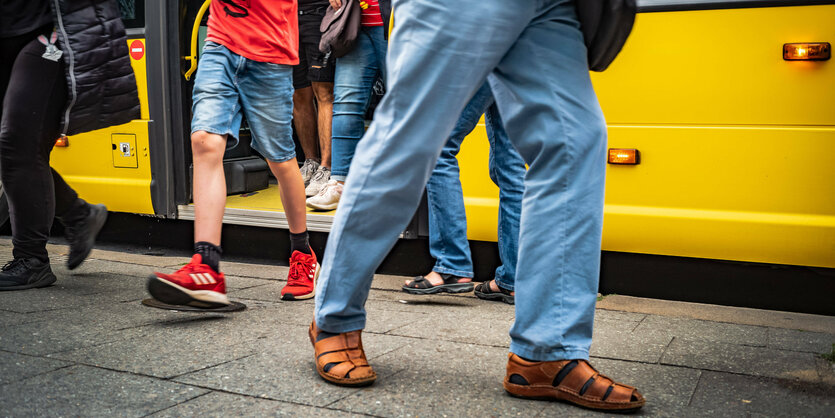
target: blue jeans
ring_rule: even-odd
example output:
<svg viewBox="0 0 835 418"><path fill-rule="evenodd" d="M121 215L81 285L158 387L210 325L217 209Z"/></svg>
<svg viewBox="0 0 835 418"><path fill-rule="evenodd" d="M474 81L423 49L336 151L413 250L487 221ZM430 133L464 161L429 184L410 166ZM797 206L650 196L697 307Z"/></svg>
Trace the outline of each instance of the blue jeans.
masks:
<svg viewBox="0 0 835 418"><path fill-rule="evenodd" d="M361 27L354 49L344 56L337 59L334 86L334 95L332 129L332 157L331 178L344 182L348 173L357 145L365 132L364 117L372 95L372 89L379 74L385 81L386 67L385 63L387 44L383 27Z"/></svg>
<svg viewBox="0 0 835 418"><path fill-rule="evenodd" d="M515 321L510 332L512 353L533 360L587 359L591 341L599 273L606 157L606 125L589 77L586 52L573 0L520 0L511 7L501 0L411 0L398 2L394 10L396 22L388 58L388 91L364 140L359 144L329 236L316 296L315 323L326 332L339 333L365 328L365 305L373 274L413 215L435 163L469 98L488 78L509 137L529 167L525 176L515 290Z"/></svg>
<svg viewBox="0 0 835 418"><path fill-rule="evenodd" d="M464 277L473 277L473 266L467 238L467 225L457 157L462 141L476 126L481 115L484 114L490 147L489 168L490 177L500 189L498 236L500 258L503 264L496 269L495 280L503 288L510 290L514 289L522 196L524 188L525 163L512 145L504 129L488 83L484 83L464 109L443 149L426 187L429 211L429 239L430 253L437 261L432 271Z"/></svg>
<svg viewBox="0 0 835 418"><path fill-rule="evenodd" d="M295 158L295 146L292 137L292 115L293 103L292 66L250 60L235 53L219 43L207 41L204 46L193 89L193 116L191 124L191 133L201 131L238 138L242 117L246 116L252 138L251 147L272 162L283 162Z"/></svg>

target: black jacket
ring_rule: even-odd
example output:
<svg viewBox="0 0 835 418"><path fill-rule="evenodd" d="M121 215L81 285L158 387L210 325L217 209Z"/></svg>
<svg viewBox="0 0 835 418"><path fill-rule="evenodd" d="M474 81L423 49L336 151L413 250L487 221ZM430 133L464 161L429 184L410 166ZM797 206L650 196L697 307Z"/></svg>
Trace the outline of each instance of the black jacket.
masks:
<svg viewBox="0 0 835 418"><path fill-rule="evenodd" d="M65 65L68 90L68 103L61 122L61 132L66 135L72 135L121 124L140 118L140 108L136 81L132 69L123 24L116 0L49 0L52 8L54 23L57 31Z"/></svg>
<svg viewBox="0 0 835 418"><path fill-rule="evenodd" d="M388 39L389 30L388 30L390 23L391 15L392 11L391 0L380 0L378 1L384 23L384 28L385 38Z"/></svg>

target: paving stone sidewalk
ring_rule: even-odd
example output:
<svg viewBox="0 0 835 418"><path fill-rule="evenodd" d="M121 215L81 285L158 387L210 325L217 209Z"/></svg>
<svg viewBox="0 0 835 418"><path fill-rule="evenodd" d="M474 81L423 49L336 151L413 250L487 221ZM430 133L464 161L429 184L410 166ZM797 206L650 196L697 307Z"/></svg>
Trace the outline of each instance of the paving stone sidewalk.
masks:
<svg viewBox="0 0 835 418"><path fill-rule="evenodd" d="M248 304L248 310L231 314L200 314L164 311L142 306L146 276L155 269L172 270L187 262L187 254L146 255L132 248L96 249L86 263L71 273L63 265L67 247L51 243L49 248L58 283L50 288L0 294L0 416L273 416L578 416L603 415L564 404L511 398L501 388L509 342L507 331L513 320L513 306L477 300L473 295L416 297L398 291L404 277L376 275L368 304L369 323L364 335L365 350L379 377L372 387L361 389L338 388L322 382L315 373L306 329L312 317L313 301L281 302L279 293L288 268L250 262L223 261L231 298ZM639 416L835 416L835 366L820 355L832 352L835 341L835 317L654 300L613 295L603 297L597 308L592 363L604 373L638 387L648 400ZM10 239L0 237L0 257L11 258Z"/></svg>

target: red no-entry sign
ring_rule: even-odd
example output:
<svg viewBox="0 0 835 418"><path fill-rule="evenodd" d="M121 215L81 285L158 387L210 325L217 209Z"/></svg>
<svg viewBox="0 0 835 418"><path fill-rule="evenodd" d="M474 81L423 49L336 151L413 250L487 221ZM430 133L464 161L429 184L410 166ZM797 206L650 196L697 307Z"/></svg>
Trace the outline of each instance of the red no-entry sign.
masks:
<svg viewBox="0 0 835 418"><path fill-rule="evenodd" d="M135 60L140 60L144 55L145 51L143 43L139 40L134 40L130 45L129 50L130 48L130 56Z"/></svg>

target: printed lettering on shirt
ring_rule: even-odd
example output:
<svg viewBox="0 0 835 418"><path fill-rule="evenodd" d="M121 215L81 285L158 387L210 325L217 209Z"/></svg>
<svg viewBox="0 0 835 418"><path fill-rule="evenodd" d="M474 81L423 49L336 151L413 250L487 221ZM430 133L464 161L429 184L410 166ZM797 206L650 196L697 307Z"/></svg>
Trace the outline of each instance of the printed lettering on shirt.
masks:
<svg viewBox="0 0 835 418"><path fill-rule="evenodd" d="M227 16L238 18L249 17L250 0L220 0L220 2L224 4L224 10Z"/></svg>

